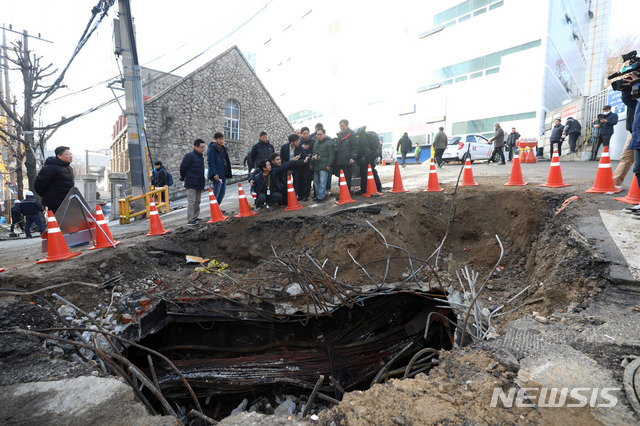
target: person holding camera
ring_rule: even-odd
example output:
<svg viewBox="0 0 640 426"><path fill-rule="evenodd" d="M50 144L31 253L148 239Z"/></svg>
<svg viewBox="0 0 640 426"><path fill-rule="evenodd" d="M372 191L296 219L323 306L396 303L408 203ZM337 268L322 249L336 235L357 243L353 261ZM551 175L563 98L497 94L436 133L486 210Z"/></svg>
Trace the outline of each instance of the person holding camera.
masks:
<svg viewBox="0 0 640 426"><path fill-rule="evenodd" d="M626 175L633 165L634 161L634 150L629 149L632 137L632 131L636 106L636 105L632 98L627 105L626 120L626 129L629 133L621 154L620 156L619 163L613 174L614 185L617 187L621 187ZM636 79L634 75L628 75L623 80L628 84ZM626 91L630 91L630 86L627 86Z"/></svg>
<svg viewBox="0 0 640 426"><path fill-rule="evenodd" d="M596 161L600 144L601 142L603 146L609 147L610 140L614 132L614 127L618 121L618 114L611 112L611 106L606 104L603 108L603 113L599 116L598 123L593 126L600 128L600 138L593 143L591 157L591 161Z"/></svg>

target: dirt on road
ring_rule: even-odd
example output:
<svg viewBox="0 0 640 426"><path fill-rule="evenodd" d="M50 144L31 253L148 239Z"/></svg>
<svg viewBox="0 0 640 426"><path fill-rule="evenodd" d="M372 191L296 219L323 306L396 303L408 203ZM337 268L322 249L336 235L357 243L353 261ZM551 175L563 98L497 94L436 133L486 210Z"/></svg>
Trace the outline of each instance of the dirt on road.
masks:
<svg viewBox="0 0 640 426"><path fill-rule="evenodd" d="M285 293L296 281L295 272L287 272L282 263L307 268L321 268L347 285L356 287L385 282L401 288L451 287L462 290L457 274L465 267L478 273L481 281L488 277L486 288L478 297L482 305L492 310L508 301L513 311L494 321L498 334L510 322L535 311L542 317L574 306L587 306L595 295L594 286L607 287L607 264L596 255L589 241L576 230L575 225L582 216L598 214L599 200L584 194L557 213L572 194L570 190L552 193L532 187L514 189L487 185L469 190L461 187L453 200L450 193L389 193L377 198L356 197L357 203L344 206L327 203L318 205L306 204L304 209L290 213L277 208L252 218L232 218L224 222L177 228L165 236L131 238L116 249L97 250L65 262L27 267L1 274L0 328L44 329L63 325L45 301L54 306L62 317L76 325L87 324L82 313L64 311L68 301L116 331L145 314L147 309L161 301L217 295L238 299L265 298L276 289L291 306L304 312L306 299ZM588 412L559 410L552 414L524 408L490 409L487 404L494 386L511 386L517 372L497 361L492 351L464 348L440 354L440 366L413 379L394 379L366 390L347 393L339 406L320 414L322 424L535 423L556 423L572 416L589 420ZM103 374L94 363L78 362L73 348L37 338L9 333L0 335L0 385L72 377L85 374ZM201 257L204 263L187 263L186 255ZM496 268L503 244L503 258ZM514 302L509 301L528 287ZM60 286L41 292L46 286Z"/></svg>

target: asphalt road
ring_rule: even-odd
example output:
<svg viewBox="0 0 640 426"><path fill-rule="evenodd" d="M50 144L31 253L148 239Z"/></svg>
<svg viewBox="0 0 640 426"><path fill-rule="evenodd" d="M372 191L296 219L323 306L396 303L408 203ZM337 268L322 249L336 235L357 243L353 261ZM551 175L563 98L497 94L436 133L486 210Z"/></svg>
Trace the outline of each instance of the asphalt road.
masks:
<svg viewBox="0 0 640 426"><path fill-rule="evenodd" d="M611 244L615 241L619 249L614 251L621 253L636 274L640 269L640 259L633 251L640 241L638 229L640 222L632 220L619 221L617 216L625 216L621 211L627 205L614 200L612 195L601 195L611 201L607 214L592 219L599 234L608 234L607 229L615 230L616 238L602 238ZM32 262L44 257L41 250L42 242L40 238L22 239L0 240L0 267L25 267ZM557 193L583 192L593 186L598 166L598 162L560 162L564 182L572 184L569 188L538 188L542 191L549 191ZM511 170L511 163L504 165L480 163L473 163L472 168L474 177L480 187L463 187L458 190L472 191L487 185L500 185L509 181ZM429 163L423 163L419 165L412 164L400 169L405 189L411 191L421 191L427 187L429 172ZM117 221L110 221L109 226L114 238L125 241L129 238L146 234L149 230L149 220L144 219L121 226ZM523 178L530 188L546 182L550 167L549 160L531 164L521 164ZM171 203L171 211L160 216L165 229L175 229L186 225L186 198ZM437 170L439 180L446 193L452 191L462 169L462 164L450 163ZM221 207L226 215L233 215L238 213L238 184L229 185ZM392 189L395 168L392 164L378 168L384 191ZM205 190L202 197L200 217L206 220L210 217L208 195ZM629 173L623 185L624 191L616 196L625 196L633 175ZM252 208L254 202L249 194L249 184L245 180L242 185ZM332 185L332 193L337 196L338 186L337 179L333 176ZM310 201L301 204L305 207L314 204ZM523 187L504 187L514 191ZM357 202L366 202L364 198L356 197ZM614 170L617 165L615 161L611 163ZM78 248L84 252L88 246ZM342 207L334 204L335 210ZM611 251L614 247L604 248Z"/></svg>

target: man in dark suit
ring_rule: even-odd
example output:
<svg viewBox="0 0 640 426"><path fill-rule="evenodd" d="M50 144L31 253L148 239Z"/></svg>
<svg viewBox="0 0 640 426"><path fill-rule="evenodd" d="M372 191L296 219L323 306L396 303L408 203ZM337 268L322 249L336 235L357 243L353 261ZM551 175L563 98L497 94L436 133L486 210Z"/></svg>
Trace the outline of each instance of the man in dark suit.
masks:
<svg viewBox="0 0 640 426"><path fill-rule="evenodd" d="M308 162L308 154L300 145L300 137L296 134L291 134L288 138L288 143L283 144L280 149L280 157L283 163L285 163L292 160L296 162L292 168L287 172L293 175L293 184L296 195L300 198L301 194L300 190L301 182L301 167Z"/></svg>

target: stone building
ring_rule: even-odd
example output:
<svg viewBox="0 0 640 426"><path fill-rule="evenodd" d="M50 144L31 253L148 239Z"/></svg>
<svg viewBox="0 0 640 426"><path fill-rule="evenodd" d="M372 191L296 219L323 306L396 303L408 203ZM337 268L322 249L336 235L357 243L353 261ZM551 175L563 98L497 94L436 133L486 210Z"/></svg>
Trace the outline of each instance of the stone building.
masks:
<svg viewBox="0 0 640 426"><path fill-rule="evenodd" d="M226 144L232 164L241 164L248 151L257 141L260 131L266 131L272 144L278 149L293 131L291 125L238 48L234 46L145 102L146 136L152 161L160 160L177 180L179 166L184 155L193 149L193 141L198 138L211 142L216 131L224 131ZM128 162L114 158L112 164L117 167L126 167L126 170L111 170L128 173ZM127 155L124 150L117 151L113 154Z"/></svg>

